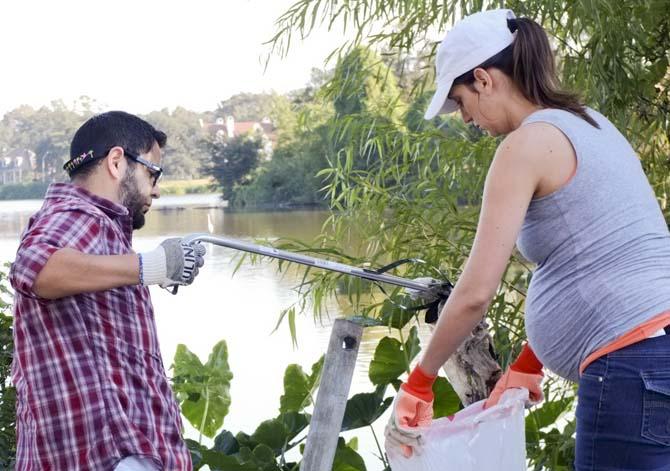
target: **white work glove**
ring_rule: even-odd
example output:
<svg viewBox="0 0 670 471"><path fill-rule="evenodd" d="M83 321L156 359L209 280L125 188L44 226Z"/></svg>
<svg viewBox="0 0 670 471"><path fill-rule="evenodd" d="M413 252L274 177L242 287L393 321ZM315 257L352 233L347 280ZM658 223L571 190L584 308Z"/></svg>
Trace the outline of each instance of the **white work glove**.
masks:
<svg viewBox="0 0 670 471"><path fill-rule="evenodd" d="M154 251L140 253L140 283L145 286L157 284L164 288L176 285L190 285L199 273L199 268L204 265L205 247L199 243L190 244L184 243L182 238L171 238L164 240Z"/></svg>

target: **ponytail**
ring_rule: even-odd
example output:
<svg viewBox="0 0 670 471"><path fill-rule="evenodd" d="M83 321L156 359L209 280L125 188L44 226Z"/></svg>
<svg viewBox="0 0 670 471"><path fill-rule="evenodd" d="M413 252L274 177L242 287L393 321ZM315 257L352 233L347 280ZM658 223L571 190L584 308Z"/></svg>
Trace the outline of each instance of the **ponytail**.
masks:
<svg viewBox="0 0 670 471"><path fill-rule="evenodd" d="M514 34L516 30L516 38L512 45L513 64L511 77L526 98L535 104L550 108L563 109L579 116L598 129L598 124L589 116L578 95L561 89L556 72L554 58L546 33L539 24L529 18L508 19L508 27Z"/></svg>
<svg viewBox="0 0 670 471"><path fill-rule="evenodd" d="M514 18L506 20L508 27L512 33L516 32L516 36L512 44L486 61L476 68L497 68L511 78L525 98L534 104L547 108L561 109L572 113L580 117L596 128L600 127L587 112L585 107L578 95L562 89L557 76L553 55L546 32L539 24L529 18ZM471 85L475 81L473 69L454 80L453 84Z"/></svg>

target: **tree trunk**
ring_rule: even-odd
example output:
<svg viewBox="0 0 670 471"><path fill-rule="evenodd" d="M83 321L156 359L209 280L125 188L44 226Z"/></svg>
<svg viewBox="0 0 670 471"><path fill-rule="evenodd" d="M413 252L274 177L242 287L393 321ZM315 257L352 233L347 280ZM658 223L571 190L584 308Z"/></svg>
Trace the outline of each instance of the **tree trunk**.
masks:
<svg viewBox="0 0 670 471"><path fill-rule="evenodd" d="M488 325L483 319L458 349L443 366L443 370L446 374L448 379L464 406L469 405L480 400L487 398L502 373L500 366L494 357L492 339L488 331ZM431 330L435 327L431 324Z"/></svg>

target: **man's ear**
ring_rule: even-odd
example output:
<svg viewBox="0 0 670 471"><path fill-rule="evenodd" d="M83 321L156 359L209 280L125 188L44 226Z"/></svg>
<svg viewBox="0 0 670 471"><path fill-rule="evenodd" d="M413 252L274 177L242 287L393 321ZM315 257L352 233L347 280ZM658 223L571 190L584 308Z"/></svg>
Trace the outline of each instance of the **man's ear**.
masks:
<svg viewBox="0 0 670 471"><path fill-rule="evenodd" d="M105 162L104 164L107 171L112 178L116 180L121 180L125 172L127 164L124 154L123 148L119 146L115 146L110 150L105 158Z"/></svg>
<svg viewBox="0 0 670 471"><path fill-rule="evenodd" d="M475 80L473 84L478 93L482 93L488 91L492 89L493 82L492 77L485 69L478 67L473 72Z"/></svg>

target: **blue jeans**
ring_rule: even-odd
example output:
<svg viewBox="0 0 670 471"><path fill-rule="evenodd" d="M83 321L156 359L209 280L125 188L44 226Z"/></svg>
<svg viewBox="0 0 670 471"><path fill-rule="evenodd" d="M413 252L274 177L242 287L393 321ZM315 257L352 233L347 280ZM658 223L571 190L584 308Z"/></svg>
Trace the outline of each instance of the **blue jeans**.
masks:
<svg viewBox="0 0 670 471"><path fill-rule="evenodd" d="M670 470L670 334L647 339L601 357L586 368L579 382L578 396L575 471Z"/></svg>

